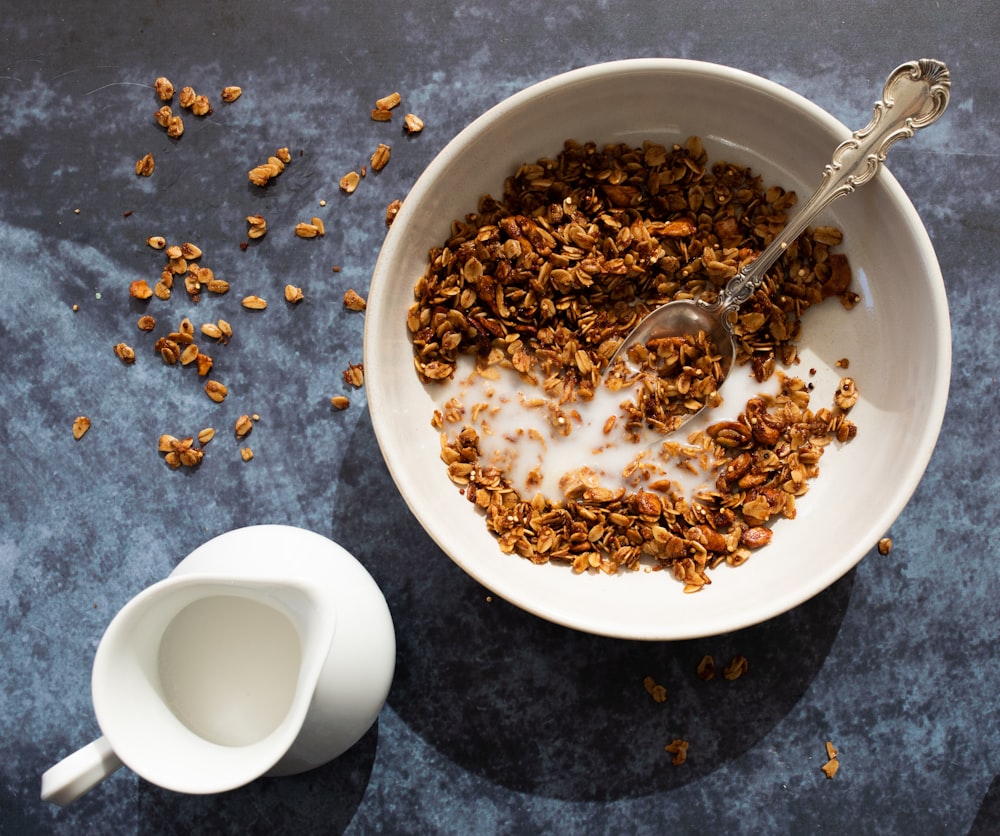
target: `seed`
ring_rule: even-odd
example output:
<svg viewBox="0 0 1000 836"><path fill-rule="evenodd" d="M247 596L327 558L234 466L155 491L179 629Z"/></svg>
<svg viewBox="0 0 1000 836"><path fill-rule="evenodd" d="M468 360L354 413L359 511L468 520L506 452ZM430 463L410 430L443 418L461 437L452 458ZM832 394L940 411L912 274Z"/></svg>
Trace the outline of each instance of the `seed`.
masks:
<svg viewBox="0 0 1000 836"><path fill-rule="evenodd" d="M89 418L85 416L79 416L73 421L72 432L74 437L77 441L88 431L91 425L91 422Z"/></svg>
<svg viewBox="0 0 1000 836"><path fill-rule="evenodd" d="M224 401L228 393L228 387L220 382L215 380L209 380L205 385L204 390L210 399L217 403Z"/></svg>
<svg viewBox="0 0 1000 836"><path fill-rule="evenodd" d="M339 396L335 396L330 399L331 405L338 410L343 410L348 408L349 404L349 399L346 397L341 395Z"/></svg>
<svg viewBox="0 0 1000 836"><path fill-rule="evenodd" d="M185 242L180 247L182 257L191 260L196 260L202 256L202 250L191 242Z"/></svg>
<svg viewBox="0 0 1000 836"><path fill-rule="evenodd" d="M217 322L218 327L222 333L223 341L226 342L232 337L233 333L231 325L225 320L219 319Z"/></svg>
<svg viewBox="0 0 1000 836"><path fill-rule="evenodd" d="M225 86L221 92L221 98L223 102L231 103L237 100L242 94L242 89L238 86Z"/></svg>
<svg viewBox="0 0 1000 836"><path fill-rule="evenodd" d="M421 132L424 127L424 122L419 117L411 113L407 113L404 119L404 128L408 133L413 134Z"/></svg>
<svg viewBox="0 0 1000 836"><path fill-rule="evenodd" d="M267 302L262 298L255 295L245 297L242 301L243 307L253 310L264 310L267 306Z"/></svg>
<svg viewBox="0 0 1000 836"><path fill-rule="evenodd" d="M244 462L248 462L254 457L254 453L250 447L244 447L240 449L240 453L241 457Z"/></svg>
<svg viewBox="0 0 1000 836"><path fill-rule="evenodd" d="M346 308L353 311L364 311L366 308L366 300L353 289L348 289L345 293L343 299L343 303Z"/></svg>
<svg viewBox="0 0 1000 836"><path fill-rule="evenodd" d="M370 159L371 166L374 171L380 171L386 166L389 161L391 152L391 147L380 142Z"/></svg>
<svg viewBox="0 0 1000 836"><path fill-rule="evenodd" d="M204 445L210 442L214 438L215 432L214 428L209 427L201 430L198 434L198 439L201 444Z"/></svg>
<svg viewBox="0 0 1000 836"><path fill-rule="evenodd" d="M376 101L376 109L381 110L390 110L400 104L401 100L401 96L398 92L394 92L384 97L380 98Z"/></svg>
<svg viewBox="0 0 1000 836"><path fill-rule="evenodd" d="M186 366L196 361L200 353L198 348L193 342L185 347L181 354L180 359L181 365Z"/></svg>
<svg viewBox="0 0 1000 836"><path fill-rule="evenodd" d="M879 540L877 548L880 555L888 555L892 549L893 545L891 538L885 537Z"/></svg>
<svg viewBox="0 0 1000 836"><path fill-rule="evenodd" d="M218 325L211 323L205 323L201 325L201 332L206 336L213 339L222 339L223 335L221 330Z"/></svg>
<svg viewBox="0 0 1000 836"><path fill-rule="evenodd" d="M321 237L325 235L325 225L322 219L318 217L313 217L311 220L311 224L315 227L318 233Z"/></svg>
<svg viewBox="0 0 1000 836"><path fill-rule="evenodd" d="M340 189L349 194L353 193L356 189L360 181L360 175L355 171L350 171L341 178L339 185Z"/></svg>
<svg viewBox="0 0 1000 836"><path fill-rule="evenodd" d="M154 82L154 88L157 94L162 101L168 102L172 100L174 93L174 86L167 77L158 77Z"/></svg>
<svg viewBox="0 0 1000 836"><path fill-rule="evenodd" d="M131 364L135 362L135 353L134 349L123 342L116 344L113 349L116 356L125 364Z"/></svg>
<svg viewBox="0 0 1000 836"><path fill-rule="evenodd" d="M135 280L130 283L129 294L134 298L142 300L147 300L153 296L153 292L146 280Z"/></svg>
<svg viewBox="0 0 1000 836"><path fill-rule="evenodd" d="M148 153L137 161L135 167L135 172L137 176L143 176L147 177L151 175L155 168L155 162L152 153Z"/></svg>
<svg viewBox="0 0 1000 836"><path fill-rule="evenodd" d="M221 295L227 293L230 287L229 283L227 281L220 279L210 279L205 286L209 292Z"/></svg>
<svg viewBox="0 0 1000 836"><path fill-rule="evenodd" d="M166 239L162 236L151 236L146 239L147 245L154 249L161 250L165 248L166 244Z"/></svg>
<svg viewBox="0 0 1000 836"><path fill-rule="evenodd" d="M290 284L286 284L284 290L285 299L290 303L295 304L303 300L304 296L301 288Z"/></svg>
<svg viewBox="0 0 1000 836"><path fill-rule="evenodd" d="M381 122L390 121L392 117L392 113L389 109L379 108L371 109L370 115L372 120Z"/></svg>
<svg viewBox="0 0 1000 836"><path fill-rule="evenodd" d="M246 414L243 414L235 421L235 434L237 438L241 439L248 435L253 430L253 422L250 416Z"/></svg>

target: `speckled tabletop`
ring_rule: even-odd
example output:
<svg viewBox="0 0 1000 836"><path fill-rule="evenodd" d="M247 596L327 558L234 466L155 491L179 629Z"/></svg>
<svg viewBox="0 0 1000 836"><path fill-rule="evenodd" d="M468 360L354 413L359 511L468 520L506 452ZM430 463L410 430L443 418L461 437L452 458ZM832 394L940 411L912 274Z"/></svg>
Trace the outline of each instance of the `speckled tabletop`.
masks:
<svg viewBox="0 0 1000 836"><path fill-rule="evenodd" d="M995 3L797 2L475 2L151 2L7 2L0 18L0 477L0 833L37 833L929 833L1000 833L1000 730L997 723L1000 555L993 531L1000 508L995 446L1000 325L985 303L999 259L996 77L1000 16ZM361 388L341 413L330 408L330 396L343 393L342 369L361 360L363 317L341 305L346 288L365 292L385 231L384 214L448 140L482 111L529 83L587 63L641 56L687 57L724 63L768 77L812 99L848 125L865 124L869 100L892 66L924 55L948 61L954 82L947 143L929 134L893 151L891 169L919 210L943 266L954 331L953 389L940 440L921 485L891 531L892 553L873 553L825 593L780 618L737 633L681 643L635 643L573 633L490 596L441 553L410 515L380 457ZM213 535L252 523L286 523L329 535L355 554L381 585L396 623L398 650L396 679L379 720L352 750L323 768L294 777L263 779L223 795L192 797L161 790L123 769L67 809L39 801L39 777L47 767L99 734L90 699L90 669L102 632L120 607ZM231 319L238 337L218 350L231 394L221 406L208 401L187 371L157 362L135 323L146 306L128 298L129 281L157 277L161 258L144 244L155 233L201 245L204 265L274 300L264 316L252 316L227 297L205 298L199 311ZM182 140L173 142L151 119L160 74L214 96L228 83L244 87L240 101L188 119ZM247 463L227 430L198 469L170 471L155 448L158 435L230 427L240 413L259 413ZM276 233L246 248L245 216L258 211L278 230L320 214L327 234L314 243ZM374 100L396 89L427 125L418 137L368 117ZM275 190L254 190L244 172L281 145L292 148L294 172ZM692 668L704 653L750 658L751 672L736 682L697 683ZM379 141L393 145L391 164L347 198L337 187L341 175L365 161ZM692 742L688 763L675 768L663 747L682 725ZM647 673L669 685L669 703L656 705L641 689ZM140 361L126 368L110 350L123 339L140 348ZM840 772L831 780L821 771L828 739L839 748ZM302 286L307 299L296 307L280 300L285 283ZM148 151L157 159L152 177L136 177L134 163ZM75 441L70 427L78 414L92 419L90 433ZM161 303L162 316L179 318L184 304Z"/></svg>

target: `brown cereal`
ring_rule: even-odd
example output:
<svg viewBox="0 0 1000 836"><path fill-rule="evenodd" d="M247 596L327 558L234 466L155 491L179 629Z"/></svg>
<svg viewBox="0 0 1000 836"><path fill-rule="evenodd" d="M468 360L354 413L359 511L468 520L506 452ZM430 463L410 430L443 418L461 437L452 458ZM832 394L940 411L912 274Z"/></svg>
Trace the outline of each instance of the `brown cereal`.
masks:
<svg viewBox="0 0 1000 836"><path fill-rule="evenodd" d="M301 238L315 238L320 235L319 229L315 224L303 222L300 222L295 225L294 231L296 235Z"/></svg>
<svg viewBox="0 0 1000 836"><path fill-rule="evenodd" d="M72 431L74 439L78 440L82 438L91 427L91 420L86 416L79 416L73 420Z"/></svg>
<svg viewBox="0 0 1000 836"><path fill-rule="evenodd" d="M238 86L227 86L222 89L220 97L223 102L227 103L231 103L237 100L242 94L242 88Z"/></svg>
<svg viewBox="0 0 1000 836"><path fill-rule="evenodd" d="M180 138L184 132L184 125L182 117L179 115L171 115L167 120L166 128L168 136L172 138Z"/></svg>
<svg viewBox="0 0 1000 836"><path fill-rule="evenodd" d="M234 429L236 437L239 439L246 437L253 429L253 421L248 414L241 415L236 421Z"/></svg>
<svg viewBox="0 0 1000 836"><path fill-rule="evenodd" d="M250 215L245 218L249 226L247 234L249 239L258 239L264 236L267 231L267 223L264 217L260 215Z"/></svg>
<svg viewBox="0 0 1000 836"><path fill-rule="evenodd" d="M174 95L174 86L167 77L157 77L154 83L154 90L162 101L167 102L171 101Z"/></svg>
<svg viewBox="0 0 1000 836"><path fill-rule="evenodd" d="M154 295L146 280L135 280L130 283L129 293L131 297L141 300L148 300Z"/></svg>
<svg viewBox="0 0 1000 836"><path fill-rule="evenodd" d="M700 661L697 667L696 671L698 678L704 681L709 681L714 678L716 672L714 658L710 655L705 655Z"/></svg>
<svg viewBox="0 0 1000 836"><path fill-rule="evenodd" d="M646 676L643 680L643 685L645 690L652 698L654 702L661 703L665 701L667 697L667 693L665 687L655 682L654 678L650 676Z"/></svg>
<svg viewBox="0 0 1000 836"><path fill-rule="evenodd" d="M558 157L525 164L506 180L502 197L482 196L476 213L453 222L450 238L431 250L407 316L416 370L424 382L449 380L462 353L477 356L480 370L499 365L536 382L556 404L552 421L569 431L573 403L592 398L620 341L648 311L675 298L712 297L783 228L796 194L764 185L750 170L722 162L710 164L699 138L669 147L647 142L638 148L567 141ZM745 365L758 382L779 374L780 393L750 398L736 420L715 422L685 446L677 442L667 451L682 468L714 473L716 484L690 500L659 489L660 512L654 514L645 494L582 484L562 498L521 497L501 468L481 460L478 433L470 425L442 435L441 454L453 482L482 513L501 550L538 562L565 561L577 571L636 569L642 560L670 570L689 593L709 584L708 570L723 563L737 567L771 540L770 522L796 516L795 504L819 473L818 462L830 440L850 440L857 431L840 406L811 408L807 384L778 370L795 362L803 312L833 295L847 300L850 270L845 257L829 250L840 239L835 229L807 229L770 270L762 287L745 303L735 323L738 365ZM695 335L688 340L642 347L656 377L626 417L636 431L645 422L669 432L675 415L718 402L717 350ZM726 668L727 679L745 674L747 664L733 661Z"/></svg>
<svg viewBox="0 0 1000 836"><path fill-rule="evenodd" d="M215 380L210 380L205 383L204 389L209 398L216 403L222 403L228 394L228 387L224 384Z"/></svg>
<svg viewBox="0 0 1000 836"><path fill-rule="evenodd" d="M135 172L137 176L143 176L148 177L155 171L155 162L152 153L148 153L137 161L135 167Z"/></svg>
<svg viewBox="0 0 1000 836"><path fill-rule="evenodd" d="M412 113L407 113L404 119L404 128L408 134L415 134L421 132L424 127L424 121Z"/></svg>
<svg viewBox="0 0 1000 836"><path fill-rule="evenodd" d="M339 184L339 188L346 193L349 194L353 193L357 188L360 182L360 175L355 171L350 171L341 178Z"/></svg>
<svg viewBox="0 0 1000 836"><path fill-rule="evenodd" d="M364 379L364 371L362 362L357 364L349 364L348 368L343 372L342 377L345 383L355 388L359 388L363 385Z"/></svg>
<svg viewBox="0 0 1000 836"><path fill-rule="evenodd" d="M723 677L729 681L734 681L748 672L749 667L747 659L741 655L735 655L732 659L723 669Z"/></svg>
<svg viewBox="0 0 1000 836"><path fill-rule="evenodd" d="M399 92L394 92L377 100L375 105L377 110L389 111L398 106L401 101L401 96Z"/></svg>
<svg viewBox="0 0 1000 836"><path fill-rule="evenodd" d="M365 299L353 289L349 289L344 293L343 302L344 306L349 310L358 312L365 310L367 304Z"/></svg>
<svg viewBox="0 0 1000 836"><path fill-rule="evenodd" d="M383 143L379 143L375 151L371 156L370 161L371 167L373 171L380 171L388 164L391 153L391 147Z"/></svg>
<svg viewBox="0 0 1000 836"><path fill-rule="evenodd" d="M242 307L252 310L264 310L267 306L267 301L257 295L251 295L243 298L242 303Z"/></svg>
<svg viewBox="0 0 1000 836"><path fill-rule="evenodd" d="M125 365L134 364L136 357L134 349L123 342L118 342L113 349L115 354Z"/></svg>
<svg viewBox="0 0 1000 836"><path fill-rule="evenodd" d="M679 766L685 763L689 746L689 742L682 739L675 739L669 744L665 745L664 750L673 755L672 762L673 766Z"/></svg>

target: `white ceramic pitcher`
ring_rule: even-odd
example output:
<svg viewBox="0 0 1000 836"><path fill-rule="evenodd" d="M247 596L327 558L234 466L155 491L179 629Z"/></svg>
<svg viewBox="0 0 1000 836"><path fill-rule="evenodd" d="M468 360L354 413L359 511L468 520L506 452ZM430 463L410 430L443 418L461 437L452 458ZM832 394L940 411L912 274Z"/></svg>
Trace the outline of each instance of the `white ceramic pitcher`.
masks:
<svg viewBox="0 0 1000 836"><path fill-rule="evenodd" d="M395 667L395 634L384 596L366 570L344 549L323 536L290 526L266 525L238 529L214 538L185 558L168 578L148 588L127 603L107 628L95 655L92 678L93 705L102 736L50 768L42 777L41 799L68 805L124 764L149 781L167 789L198 795L237 788L260 776L296 774L326 763L350 748L372 726L387 697Z"/></svg>

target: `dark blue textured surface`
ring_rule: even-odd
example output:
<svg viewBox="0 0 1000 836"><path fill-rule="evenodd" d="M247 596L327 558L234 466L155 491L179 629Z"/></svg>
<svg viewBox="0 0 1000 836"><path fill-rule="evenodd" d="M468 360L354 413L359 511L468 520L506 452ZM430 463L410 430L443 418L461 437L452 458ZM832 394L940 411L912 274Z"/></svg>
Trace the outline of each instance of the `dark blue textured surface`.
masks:
<svg viewBox="0 0 1000 836"><path fill-rule="evenodd" d="M8 0L0 17L0 534L0 833L501 833L546 832L995 833L1000 829L1000 730L997 725L1000 554L994 534L1000 503L996 457L1000 323L987 306L999 261L996 59L1000 14L991 0L952 5L873 2L524 2L488 5L469 2L170 2L38 3ZM440 553L405 509L380 458L360 390L344 413L329 409L345 366L361 360L362 316L342 309L347 287L365 291L385 229L382 215L452 136L483 110L529 83L583 64L643 55L713 60L766 76L810 98L851 126L863 124L886 73L902 61L925 56L947 60L953 74L953 104L941 124L893 151L891 167L925 221L943 268L954 327L953 388L942 436L925 478L892 531L891 555L872 554L833 588L791 613L746 631L697 642L640 644L581 635L541 621L487 594ZM184 797L150 786L124 769L67 810L38 801L40 772L98 734L89 696L90 665L103 630L121 606L202 542L235 526L267 522L301 525L334 538L363 561L383 588L397 624L399 652L396 682L377 725L346 756L310 774L259 781L225 796ZM191 369L164 367L134 323L146 306L164 326L222 316L232 321L237 337L212 353L231 394L222 406L207 401ZM200 244L205 265L234 285L228 297L137 304L128 299L129 280L157 277L163 258L144 245L150 233ZM210 94L216 112L205 120L186 116L186 134L176 143L152 122L158 74ZM209 424L220 431L197 472L170 472L155 450L159 433L190 434ZM367 117L374 100L395 89L428 126L417 138ZM693 669L703 654L748 656L751 672L737 682L699 682ZM283 144L295 155L278 188L261 192L247 185L244 172ZM336 188L341 174L366 162L379 141L393 145L390 165L347 198ZM246 411L262 416L249 440L257 458L244 464L229 428ZM299 241L289 230L314 214L324 216L329 234L320 241ZM272 232L243 252L246 214L265 214ZM691 740L688 763L675 769L662 747L676 736ZM841 771L829 781L820 770L828 738L840 748ZM122 339L137 347L140 362L125 368L110 351ZM668 701L655 705L641 686L647 674L668 687ZM263 315L242 311L236 301L253 292L272 302ZM136 178L133 163L148 151L158 160L152 178ZM293 309L280 296L286 282L303 286L307 300ZM77 443L69 431L75 415L90 415L94 427ZM225 84L240 84L245 95L229 107L216 100Z"/></svg>

